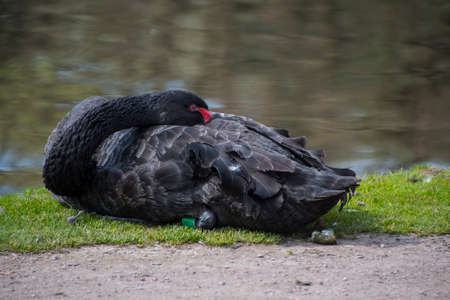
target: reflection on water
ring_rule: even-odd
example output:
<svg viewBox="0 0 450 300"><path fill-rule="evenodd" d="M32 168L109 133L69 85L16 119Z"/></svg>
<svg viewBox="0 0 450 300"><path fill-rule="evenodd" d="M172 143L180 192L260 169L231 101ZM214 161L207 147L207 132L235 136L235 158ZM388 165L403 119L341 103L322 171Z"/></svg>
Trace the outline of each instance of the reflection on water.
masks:
<svg viewBox="0 0 450 300"><path fill-rule="evenodd" d="M117 0L105 2L87 1L25 1L2 1L0 7L0 194L22 189L27 186L41 186L40 170L43 149L47 137L58 121L76 102L92 95L114 97L170 88L187 88L208 99L214 109L248 116L274 126L289 128L292 135L307 135L310 147L326 149L328 162L338 166L351 166L361 173L404 167L421 161L449 166L450 46L450 4L446 1L308 1L269 2L256 0L222 1L142 1L126 2Z"/></svg>

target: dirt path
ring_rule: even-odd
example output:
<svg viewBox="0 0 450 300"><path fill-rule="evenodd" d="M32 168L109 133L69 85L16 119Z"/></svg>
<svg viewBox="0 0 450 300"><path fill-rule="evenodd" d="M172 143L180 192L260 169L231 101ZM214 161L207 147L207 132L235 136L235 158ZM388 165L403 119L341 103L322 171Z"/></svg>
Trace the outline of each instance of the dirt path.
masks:
<svg viewBox="0 0 450 300"><path fill-rule="evenodd" d="M79 249L69 249L62 253L49 253L34 255L5 254L0 256L0 299L95 299L99 298L110 299L199 299L397 299L450 299L450 267L449 236L420 238L411 236L361 235L355 240L340 240L337 246L323 246L300 240L292 240L280 245L240 245L224 248L206 246L198 244L179 247L155 246L140 248L133 246L122 247L112 246L87 247Z"/></svg>

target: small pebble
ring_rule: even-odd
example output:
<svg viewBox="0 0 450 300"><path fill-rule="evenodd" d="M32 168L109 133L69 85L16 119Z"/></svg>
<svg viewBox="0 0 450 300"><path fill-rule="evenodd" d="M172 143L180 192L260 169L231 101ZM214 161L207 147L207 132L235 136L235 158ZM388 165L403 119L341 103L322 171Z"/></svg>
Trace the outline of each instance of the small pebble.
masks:
<svg viewBox="0 0 450 300"><path fill-rule="evenodd" d="M327 230L322 230L321 232L317 231L314 231L312 234L311 239L312 237L312 242L320 244L330 245L335 244L337 243L336 238L334 231L335 230L329 229L325 229Z"/></svg>
<svg viewBox="0 0 450 300"><path fill-rule="evenodd" d="M308 286L312 284L312 283L313 282L309 281L296 280L296 284L299 285L304 286Z"/></svg>

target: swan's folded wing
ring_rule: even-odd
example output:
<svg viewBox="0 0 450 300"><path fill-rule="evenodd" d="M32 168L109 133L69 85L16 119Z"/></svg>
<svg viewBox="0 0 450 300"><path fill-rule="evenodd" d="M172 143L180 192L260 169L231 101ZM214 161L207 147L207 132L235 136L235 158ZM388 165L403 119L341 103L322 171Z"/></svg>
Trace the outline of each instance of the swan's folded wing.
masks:
<svg viewBox="0 0 450 300"><path fill-rule="evenodd" d="M218 113L214 113L212 119L220 119L231 120L244 126L249 130L254 131L279 145L294 155L300 160L306 164L320 170L326 168L321 159L323 156L323 151L312 151L304 148L306 141L305 137L287 137L288 132L277 128L272 128L246 117L229 114ZM221 126L229 126L225 124ZM219 127L218 130L223 129Z"/></svg>

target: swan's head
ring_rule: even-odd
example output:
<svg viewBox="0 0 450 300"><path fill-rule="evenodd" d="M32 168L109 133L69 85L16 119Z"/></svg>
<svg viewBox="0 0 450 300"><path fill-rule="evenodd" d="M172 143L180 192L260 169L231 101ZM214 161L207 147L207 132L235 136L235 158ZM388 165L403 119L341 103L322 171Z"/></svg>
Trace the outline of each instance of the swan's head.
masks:
<svg viewBox="0 0 450 300"><path fill-rule="evenodd" d="M160 117L163 124L180 125L193 125L206 123L210 120L211 116L210 112L208 110L208 106L203 99L193 93L182 90L169 90L161 93L160 98L162 103Z"/></svg>

